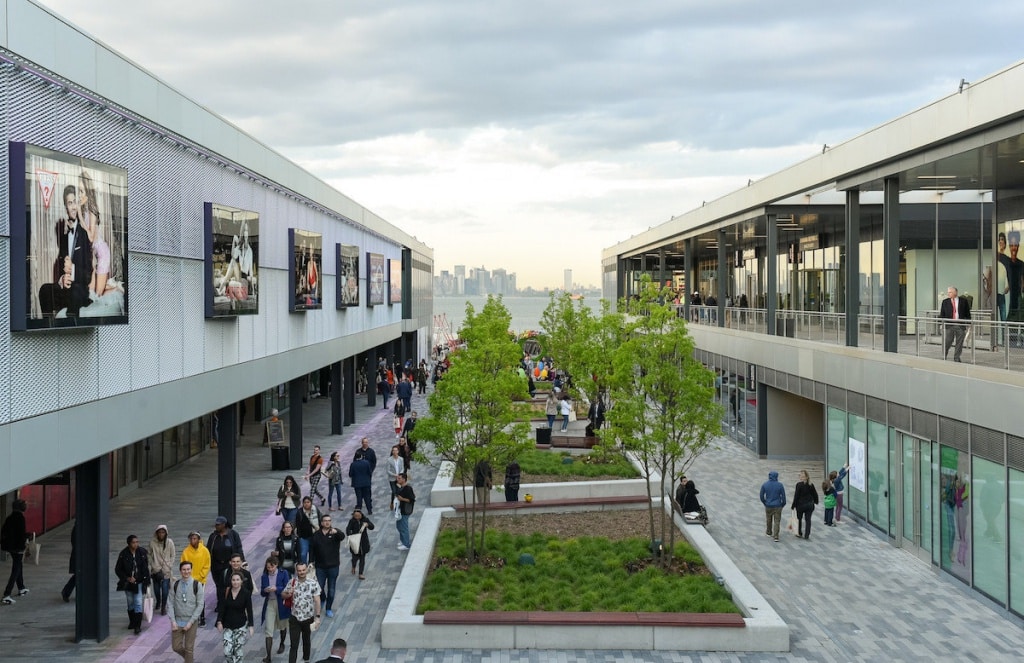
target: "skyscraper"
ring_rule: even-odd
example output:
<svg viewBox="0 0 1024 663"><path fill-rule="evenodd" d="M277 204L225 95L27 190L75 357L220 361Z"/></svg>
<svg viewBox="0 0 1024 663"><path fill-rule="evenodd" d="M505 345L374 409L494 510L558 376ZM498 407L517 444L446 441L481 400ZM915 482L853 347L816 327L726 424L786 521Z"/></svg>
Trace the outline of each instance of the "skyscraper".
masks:
<svg viewBox="0 0 1024 663"><path fill-rule="evenodd" d="M571 293L573 290L572 269L564 269L564 290Z"/></svg>

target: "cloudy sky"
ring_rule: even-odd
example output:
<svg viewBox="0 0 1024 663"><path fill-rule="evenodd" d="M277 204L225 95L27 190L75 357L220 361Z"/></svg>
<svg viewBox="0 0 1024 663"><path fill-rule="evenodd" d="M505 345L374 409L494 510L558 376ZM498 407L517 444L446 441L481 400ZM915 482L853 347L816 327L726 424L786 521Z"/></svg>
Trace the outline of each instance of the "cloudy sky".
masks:
<svg viewBox="0 0 1024 663"><path fill-rule="evenodd" d="M747 0L490 0L293 0L286 2L263 0L38 0L46 6L434 248L436 274L457 264L517 271L520 286L560 286L563 268L572 268L576 282L599 284L600 250L815 153L955 91L961 79L975 80L1020 60L1024 4L1018 0L845 3Z"/></svg>

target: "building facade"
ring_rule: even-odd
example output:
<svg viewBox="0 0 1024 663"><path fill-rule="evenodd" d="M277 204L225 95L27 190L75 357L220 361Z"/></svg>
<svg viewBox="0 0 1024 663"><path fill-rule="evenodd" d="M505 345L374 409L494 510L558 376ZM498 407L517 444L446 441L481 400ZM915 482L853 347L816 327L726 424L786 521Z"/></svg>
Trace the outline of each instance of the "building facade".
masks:
<svg viewBox="0 0 1024 663"><path fill-rule="evenodd" d="M921 108L638 235L603 252L603 293L611 300L634 295L647 279L674 290L679 314L689 320L698 358L716 371L717 396L726 407L723 432L763 457L823 459L828 470L850 463L846 507L883 538L954 577L1018 615L1024 614L1024 441L1018 410L1024 391L1024 262L1017 256L1024 223L1024 65L1016 64ZM972 309L971 320L943 318L947 288L953 285ZM962 361L955 361L957 337L963 338Z"/></svg>

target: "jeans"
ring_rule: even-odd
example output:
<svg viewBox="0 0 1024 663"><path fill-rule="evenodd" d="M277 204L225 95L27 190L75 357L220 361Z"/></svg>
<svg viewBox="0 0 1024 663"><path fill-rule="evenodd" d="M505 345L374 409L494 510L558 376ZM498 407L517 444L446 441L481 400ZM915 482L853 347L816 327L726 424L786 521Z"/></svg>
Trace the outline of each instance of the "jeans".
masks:
<svg viewBox="0 0 1024 663"><path fill-rule="evenodd" d="M284 521L291 522L294 526L295 522L295 518L298 508L281 508L281 515Z"/></svg>
<svg viewBox="0 0 1024 663"><path fill-rule="evenodd" d="M24 552L11 552L10 555L12 559L12 566L11 573L3 594L4 597L10 596L13 589L16 583L19 590L23 590L25 586L23 578L23 564Z"/></svg>
<svg viewBox="0 0 1024 663"><path fill-rule="evenodd" d="M843 492L837 491L836 496L837 503L835 509L835 522L840 522L840 516L843 508L844 500Z"/></svg>
<svg viewBox="0 0 1024 663"><path fill-rule="evenodd" d="M411 541L409 531L409 516L405 514L402 514L401 518L396 521L396 528L398 532L401 544L406 547L411 547Z"/></svg>
<svg viewBox="0 0 1024 663"><path fill-rule="evenodd" d="M289 663L296 663L298 650L298 641L301 633L303 652L303 658L306 662L310 659L311 629L313 618L307 620L299 621L294 617L290 617L288 622L289 626L290 647L289 656Z"/></svg>
<svg viewBox="0 0 1024 663"><path fill-rule="evenodd" d="M153 583L154 601L155 610L158 610L165 605L169 597L170 587L170 578L165 576L157 576L153 574L152 579Z"/></svg>
<svg viewBox="0 0 1024 663"><path fill-rule="evenodd" d="M339 508L341 507L342 497L341 489L342 485L342 483L330 484L328 485L327 502L329 508L332 508L332 500L335 495L337 496L337 503Z"/></svg>
<svg viewBox="0 0 1024 663"><path fill-rule="evenodd" d="M825 508L824 519L824 525L833 525L834 507L830 508Z"/></svg>
<svg viewBox="0 0 1024 663"><path fill-rule="evenodd" d="M334 599L336 592L336 585L340 567L336 566L330 567L322 567L317 564L316 569L317 579L322 588L321 599L324 603L324 609L328 610L332 609Z"/></svg>
<svg viewBox="0 0 1024 663"><path fill-rule="evenodd" d="M303 563L308 563L309 557L309 548L311 543L311 539L303 538L299 538L299 557Z"/></svg>
<svg viewBox="0 0 1024 663"><path fill-rule="evenodd" d="M548 424L548 428L553 430L556 416L557 415L549 414L545 416L547 416Z"/></svg>
<svg viewBox="0 0 1024 663"><path fill-rule="evenodd" d="M127 606L127 610L130 612L142 613L143 609L143 588L141 584L137 583L132 589L129 584L129 588L124 590Z"/></svg>
<svg viewBox="0 0 1024 663"><path fill-rule="evenodd" d="M563 416L561 431L566 431L569 421L569 415L568 414L564 415Z"/></svg>

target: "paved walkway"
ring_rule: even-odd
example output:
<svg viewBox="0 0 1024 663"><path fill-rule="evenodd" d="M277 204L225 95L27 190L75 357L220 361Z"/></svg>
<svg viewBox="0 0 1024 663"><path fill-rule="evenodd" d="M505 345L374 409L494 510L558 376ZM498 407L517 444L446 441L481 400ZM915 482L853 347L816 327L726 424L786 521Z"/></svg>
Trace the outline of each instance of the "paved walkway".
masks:
<svg viewBox="0 0 1024 663"><path fill-rule="evenodd" d="M327 656L331 639L341 636L349 641L348 661L459 663L465 662L736 661L1016 660L1024 645L1021 621L903 551L894 548L868 528L849 520L835 529L821 527L821 511L816 511L811 541L786 536L777 544L763 534L763 511L755 495L769 469L777 469L790 492L800 468L820 477L821 463L761 461L744 448L724 438L688 474L695 480L711 516L710 531L792 628L792 652L782 655L631 651L383 650L380 646L380 622L399 576L405 553L397 551L397 533L386 507L390 490L382 475L374 482L375 524L364 582L342 572L334 614L313 637L312 661ZM40 660L102 662L173 662L182 660L170 651L168 620L157 616L139 637L128 634L122 595L111 590L111 635L105 642L73 644L74 604L63 604L58 593L66 577L70 526L49 533L43 541L42 564L26 567L26 581L32 592L12 606L0 606L0 660L9 663ZM216 454L211 451L159 477L112 505L110 568L128 533L137 533L146 545L156 525L166 522L179 549L191 528L208 533L216 516ZM283 473L270 471L269 451L261 447L256 427L251 425L239 451L238 528L254 570L260 568L280 525L272 507ZM390 414L379 408L357 407L357 423L346 428L343 436L331 436L328 400L308 402L304 416L306 454L318 443L326 454L339 449L344 462L350 460L361 436L369 436L381 462L394 440ZM199 632L196 661L223 661L218 632L211 626ZM436 473L433 468L413 466L412 482L419 496L425 497ZM263 633L259 630L246 646L245 661L259 661L263 655ZM354 501L350 487L343 487L345 510L334 518L344 526ZM426 412L424 397L414 396L413 409ZM410 519L414 537L418 518ZM207 614L213 612L210 591Z"/></svg>

